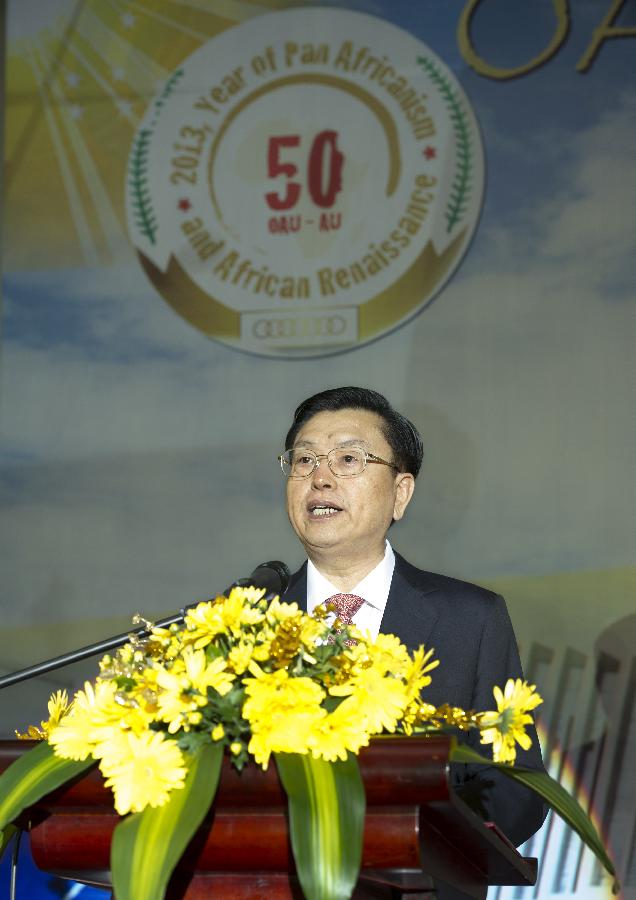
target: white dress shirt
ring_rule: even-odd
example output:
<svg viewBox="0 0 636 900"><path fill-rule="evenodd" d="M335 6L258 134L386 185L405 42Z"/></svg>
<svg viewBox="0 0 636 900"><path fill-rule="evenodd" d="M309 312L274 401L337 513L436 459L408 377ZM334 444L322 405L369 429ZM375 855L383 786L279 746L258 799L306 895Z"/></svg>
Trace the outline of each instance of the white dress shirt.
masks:
<svg viewBox="0 0 636 900"><path fill-rule="evenodd" d="M390 544L386 541L385 555L378 565L347 593L356 594L366 601L353 618L353 624L364 633L368 632L374 640L380 631L381 623L388 597L395 565L395 556ZM307 570L307 610L311 614L316 607L335 594L344 593L328 581L318 570L312 562L308 559Z"/></svg>

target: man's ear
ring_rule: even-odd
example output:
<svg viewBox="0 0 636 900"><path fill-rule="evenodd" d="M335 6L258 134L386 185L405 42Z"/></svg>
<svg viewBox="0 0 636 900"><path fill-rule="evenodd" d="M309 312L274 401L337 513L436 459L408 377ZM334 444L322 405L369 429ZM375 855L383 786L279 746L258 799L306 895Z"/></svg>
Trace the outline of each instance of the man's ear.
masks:
<svg viewBox="0 0 636 900"><path fill-rule="evenodd" d="M413 495L415 484L414 476L410 473L400 473L396 476L395 485L395 498L393 515L393 519L396 521L401 519Z"/></svg>

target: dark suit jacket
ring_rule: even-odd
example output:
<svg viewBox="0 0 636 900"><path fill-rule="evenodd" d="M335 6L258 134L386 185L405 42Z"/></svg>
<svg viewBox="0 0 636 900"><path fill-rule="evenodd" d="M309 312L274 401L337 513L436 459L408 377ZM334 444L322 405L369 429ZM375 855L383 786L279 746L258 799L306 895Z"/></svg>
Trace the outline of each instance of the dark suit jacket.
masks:
<svg viewBox="0 0 636 900"><path fill-rule="evenodd" d="M423 700L437 705L447 702L465 709L487 710L496 708L492 690L496 684L503 688L508 678L523 677L515 636L503 597L483 588L451 578L417 569L396 553L396 564L381 628L381 632L395 634L412 652L422 643L427 649L433 647L440 664L432 673L432 684L423 690ZM457 793L486 820L495 822L508 838L517 846L529 838L542 824L546 811L541 800L534 794L490 766L453 766L452 777ZM306 607L307 578L305 564L291 579L286 593L288 598ZM534 768L543 768L537 735L533 727L529 732L534 743L529 751L518 751L517 763ZM485 756L490 756L490 748L480 744L478 731L459 736ZM452 896L445 891L440 891L440 896Z"/></svg>

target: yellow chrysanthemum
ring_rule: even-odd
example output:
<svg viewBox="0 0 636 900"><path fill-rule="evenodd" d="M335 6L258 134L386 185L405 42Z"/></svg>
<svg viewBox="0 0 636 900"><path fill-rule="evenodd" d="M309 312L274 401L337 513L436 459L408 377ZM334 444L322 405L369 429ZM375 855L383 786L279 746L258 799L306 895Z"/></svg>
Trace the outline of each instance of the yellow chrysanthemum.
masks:
<svg viewBox="0 0 636 900"><path fill-rule="evenodd" d="M270 658L270 651L272 642L275 638L275 632L268 629L264 629L259 635L258 641L254 644L252 657L256 662L267 662Z"/></svg>
<svg viewBox="0 0 636 900"><path fill-rule="evenodd" d="M503 691L496 685L493 690L497 706L497 711L488 711L478 716L481 732L481 743L493 745L493 760L513 764L516 757L516 743L526 750L531 746L531 739L525 730L525 726L532 723L533 719L529 712L543 702L534 685L530 685L520 679L508 679Z"/></svg>
<svg viewBox="0 0 636 900"><path fill-rule="evenodd" d="M206 698L198 692L190 690L190 683L184 676L180 676L164 671L159 674L159 685L161 689L157 696L157 720L168 724L168 731L172 734L176 733L181 728L188 732L191 726L199 723L202 717L200 710L207 702Z"/></svg>
<svg viewBox="0 0 636 900"><path fill-rule="evenodd" d="M243 715L250 723L252 734L248 750L262 766L266 767L271 752L308 752L308 735L319 719L327 715L321 704L325 694L320 685L306 677L291 678L286 669L279 669L272 673L265 673L252 661L249 668L254 677L244 679L247 698L243 707Z"/></svg>
<svg viewBox="0 0 636 900"><path fill-rule="evenodd" d="M114 721L104 710L110 709L116 692L114 683L107 681L97 681L94 686L89 682L85 683L84 689L76 692L70 712L49 732L48 741L55 749L57 755L74 760L85 760L92 754L95 746L106 731L112 730L115 721L121 718L121 709L117 710L118 716Z"/></svg>
<svg viewBox="0 0 636 900"><path fill-rule="evenodd" d="M48 723L42 723L42 729L49 729L56 726L69 711L69 704L68 695L66 690L60 690L52 694L48 702L47 708L49 715Z"/></svg>
<svg viewBox="0 0 636 900"><path fill-rule="evenodd" d="M254 650L254 642L247 640L239 640L231 649L228 654L227 660L229 668L237 675L241 675L246 671L251 660Z"/></svg>
<svg viewBox="0 0 636 900"><path fill-rule="evenodd" d="M432 679L428 673L434 669L439 665L439 660L431 660L435 650L432 648L425 652L424 646L420 645L417 651L415 651L412 658L409 662L405 672L405 676L407 687L407 695L410 702L417 699L422 689L430 684Z"/></svg>
<svg viewBox="0 0 636 900"><path fill-rule="evenodd" d="M46 738L52 728L56 727L64 716L68 713L70 707L66 690L60 690L52 694L48 702L48 707L49 719L41 722L39 727L32 725L28 726L27 732L23 734L16 730L16 735L19 739L26 740L42 740Z"/></svg>
<svg viewBox="0 0 636 900"><path fill-rule="evenodd" d="M223 696L231 689L234 678L233 674L227 670L227 665L225 659L219 657L208 663L204 650L194 650L190 647L186 647L183 653L183 661L185 669L185 678L189 680L192 687L203 695L207 695L207 689L211 687Z"/></svg>
<svg viewBox="0 0 636 900"><path fill-rule="evenodd" d="M383 731L394 732L398 721L401 717L407 704L407 693L405 684L401 679L384 676L381 671L373 666L361 669L349 682L331 687L329 694L346 697L342 705L351 711L365 718L367 731L372 734L379 733Z"/></svg>
<svg viewBox="0 0 636 900"><path fill-rule="evenodd" d="M168 723L169 733L176 733L182 726L186 731L194 724L198 724L202 717L200 711L208 702L207 691L210 686L224 696L231 688L235 676L227 670L226 661L220 657L208 663L204 650L195 650L190 645L184 649L181 658L174 663L170 669L160 668L157 672L156 679L157 693L156 698L157 718L161 721Z"/></svg>
<svg viewBox="0 0 636 900"><path fill-rule="evenodd" d="M322 707L313 706L286 712L280 709L265 719L257 721L251 721L252 733L247 750L253 755L256 762L264 768L268 765L270 754L274 752L297 753L307 753L309 746L309 737L318 722L326 716L326 712Z"/></svg>
<svg viewBox="0 0 636 900"><path fill-rule="evenodd" d="M113 788L116 811L121 815L131 812L139 812L148 806L155 807L161 806L168 800L170 792L183 787L187 771L181 751L174 740L166 739L161 732L147 731L139 735L131 733L115 735L111 743L102 745L102 758L99 766L106 779L106 786Z"/></svg>
<svg viewBox="0 0 636 900"><path fill-rule="evenodd" d="M357 753L362 746L367 746L369 742L369 735L366 729L366 717L360 714L356 709L341 703L334 711L314 722L307 737L307 744L314 758L322 758L328 761L345 760L348 752Z"/></svg>
<svg viewBox="0 0 636 900"><path fill-rule="evenodd" d="M243 627L258 625L264 618L265 614L256 604L264 595L264 589L246 588L233 588L228 597L218 596L214 601L199 603L196 608L186 615L185 622L187 630L183 635L183 639L193 644L196 649L207 646L217 635L227 633L239 635Z"/></svg>
<svg viewBox="0 0 636 900"><path fill-rule="evenodd" d="M275 627L287 618L292 618L299 615L301 611L297 603L285 603L281 602L279 597L275 597L269 604L265 613L266 620L271 627Z"/></svg>
<svg viewBox="0 0 636 900"><path fill-rule="evenodd" d="M323 637L325 630L324 624L309 616L303 615L301 622L301 630L300 639L303 647L311 651L315 647L318 640Z"/></svg>
<svg viewBox="0 0 636 900"><path fill-rule="evenodd" d="M395 635L379 633L375 640L366 644L367 650L375 669L383 674L389 672L396 676L401 676L405 674L410 664L410 657L406 647Z"/></svg>

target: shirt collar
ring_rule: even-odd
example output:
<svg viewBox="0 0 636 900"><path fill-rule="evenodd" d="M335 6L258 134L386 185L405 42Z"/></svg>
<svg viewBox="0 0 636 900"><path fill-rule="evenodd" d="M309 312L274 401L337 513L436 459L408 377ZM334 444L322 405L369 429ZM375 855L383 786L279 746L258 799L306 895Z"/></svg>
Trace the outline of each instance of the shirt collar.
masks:
<svg viewBox="0 0 636 900"><path fill-rule="evenodd" d="M395 564L395 555L390 544L387 539L384 557L376 567L370 572L356 585L348 593L356 594L363 598L371 606L379 611L383 612L387 602L389 592ZM316 606L335 594L341 593L316 567L309 559L307 565L307 610L311 613Z"/></svg>

